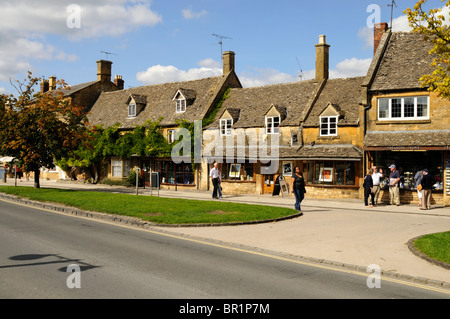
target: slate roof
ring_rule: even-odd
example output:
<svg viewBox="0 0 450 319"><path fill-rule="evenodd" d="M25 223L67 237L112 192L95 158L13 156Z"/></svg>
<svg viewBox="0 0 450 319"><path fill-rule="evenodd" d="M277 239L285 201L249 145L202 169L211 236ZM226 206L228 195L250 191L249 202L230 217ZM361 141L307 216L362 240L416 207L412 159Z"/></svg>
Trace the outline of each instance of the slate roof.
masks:
<svg viewBox="0 0 450 319"><path fill-rule="evenodd" d="M433 70L431 64L434 58L429 52L432 47L431 42L424 40L422 35L417 34L410 32L393 32L390 37L380 61L374 61L372 64L379 63L379 67L376 73L372 84L369 89L372 91L381 91L415 89L421 89L420 77L426 74L431 74Z"/></svg>
<svg viewBox="0 0 450 319"><path fill-rule="evenodd" d="M358 125L359 123L359 112L361 100L361 87L364 77L355 77L351 78L329 79L325 84L325 85L305 120L303 127L318 127L320 124L319 118L323 111L324 111L331 103L340 115L338 123L339 126Z"/></svg>
<svg viewBox="0 0 450 319"><path fill-rule="evenodd" d="M75 85L69 86L66 88L64 88L52 91L53 94L58 94L62 93L64 97L69 96L87 87L88 87L98 82L96 81L90 81L92 82L87 82Z"/></svg>
<svg viewBox="0 0 450 319"><path fill-rule="evenodd" d="M415 146L450 146L450 130L430 130L428 131L368 131L365 137L364 143L364 147L392 147Z"/></svg>
<svg viewBox="0 0 450 319"><path fill-rule="evenodd" d="M225 74L220 76L214 77L182 82L176 82L137 87L113 92L103 92L94 105L88 115L88 120L91 125L98 125L102 124L105 127L111 126L117 123L121 123L121 128L128 129L144 124L148 120L157 121L161 116L163 119L159 125L166 126L175 125L177 120L183 119L192 122L203 118L218 90L222 85L226 78ZM145 96L146 104L142 111L135 118L128 118L128 109L126 104L127 100L131 96L139 96L142 100ZM186 107L186 112L182 113L176 113L176 102L172 100L179 89L191 98L195 97L194 101Z"/></svg>
<svg viewBox="0 0 450 319"><path fill-rule="evenodd" d="M294 126L299 125L302 112L308 107L310 98L314 95L316 84L313 80L271 85L259 87L231 89L228 99L225 100L222 106L222 110L229 109L236 109L240 110L239 119L233 124L233 128L265 127L265 115L271 108L273 104L279 112L283 113L282 118L285 114L285 119L281 121L281 126ZM218 112L214 122L207 128L218 129L219 125L219 119L224 112Z"/></svg>

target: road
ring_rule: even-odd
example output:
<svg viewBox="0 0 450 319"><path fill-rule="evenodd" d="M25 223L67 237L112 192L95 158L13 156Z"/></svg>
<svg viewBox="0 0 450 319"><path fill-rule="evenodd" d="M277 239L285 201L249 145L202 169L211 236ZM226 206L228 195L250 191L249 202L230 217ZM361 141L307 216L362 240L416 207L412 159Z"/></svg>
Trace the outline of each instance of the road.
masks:
<svg viewBox="0 0 450 319"><path fill-rule="evenodd" d="M1 276L0 299L17 298L108 298L209 299L297 299L310 298L314 299L333 298L450 298L450 294L430 289L425 289L397 282L382 280L380 288L367 288L368 275L330 269L283 258L181 237L155 230L144 230L71 216L11 203L0 200L0 270ZM67 272L69 265L77 265L82 272ZM80 283L80 288L69 288L70 284Z"/></svg>

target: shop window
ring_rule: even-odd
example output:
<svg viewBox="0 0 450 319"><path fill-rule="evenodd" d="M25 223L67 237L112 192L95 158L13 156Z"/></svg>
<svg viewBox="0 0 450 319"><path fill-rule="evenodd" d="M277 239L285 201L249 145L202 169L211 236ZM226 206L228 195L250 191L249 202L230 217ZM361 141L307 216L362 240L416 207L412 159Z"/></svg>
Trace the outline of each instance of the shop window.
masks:
<svg viewBox="0 0 450 319"><path fill-rule="evenodd" d="M337 136L337 123L338 117L336 116L323 116L325 117L320 117L320 136Z"/></svg>
<svg viewBox="0 0 450 319"><path fill-rule="evenodd" d="M356 185L356 162L346 161L309 161L303 163L303 173L306 178L307 184L324 185L351 186Z"/></svg>
<svg viewBox="0 0 450 319"><path fill-rule="evenodd" d="M246 162L247 163L225 163L221 164L219 169L221 174L221 179L224 181L254 181L254 164Z"/></svg>
<svg viewBox="0 0 450 319"><path fill-rule="evenodd" d="M156 163L156 170L159 170L161 183L166 184L171 184L194 185L194 175L191 163L182 163L176 164L171 161L161 161Z"/></svg>
<svg viewBox="0 0 450 319"><path fill-rule="evenodd" d="M392 98L378 98L378 120L396 120L419 119L428 119L429 115L429 98L426 96L419 97L414 97Z"/></svg>

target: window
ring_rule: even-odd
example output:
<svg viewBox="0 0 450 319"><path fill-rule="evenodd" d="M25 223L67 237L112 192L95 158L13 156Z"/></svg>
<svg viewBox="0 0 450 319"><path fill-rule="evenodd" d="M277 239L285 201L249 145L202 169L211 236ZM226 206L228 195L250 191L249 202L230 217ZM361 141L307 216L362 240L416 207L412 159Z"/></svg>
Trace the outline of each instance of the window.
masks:
<svg viewBox="0 0 450 319"><path fill-rule="evenodd" d="M178 113L182 113L186 111L186 100L184 99L177 99L176 104L176 112Z"/></svg>
<svg viewBox="0 0 450 319"><path fill-rule="evenodd" d="M223 136L231 136L232 119L221 119L220 122L220 135Z"/></svg>
<svg viewBox="0 0 450 319"><path fill-rule="evenodd" d="M221 179L225 181L254 181L254 164L247 161L244 163L225 163L219 164L219 168L221 175Z"/></svg>
<svg viewBox="0 0 450 319"><path fill-rule="evenodd" d="M337 136L337 116L328 116L326 117L320 117L320 136Z"/></svg>
<svg viewBox="0 0 450 319"><path fill-rule="evenodd" d="M168 142L169 144L174 142L175 140L175 135L176 131L174 130L168 130Z"/></svg>
<svg viewBox="0 0 450 319"><path fill-rule="evenodd" d="M111 160L112 172L112 177L122 177L122 160L120 159L114 158Z"/></svg>
<svg viewBox="0 0 450 319"><path fill-rule="evenodd" d="M303 163L303 173L306 179L306 184L325 185L354 186L356 185L356 176L357 162L349 161L308 161Z"/></svg>
<svg viewBox="0 0 450 319"><path fill-rule="evenodd" d="M134 103L132 103L128 105L128 117L136 117L136 104Z"/></svg>
<svg viewBox="0 0 450 319"><path fill-rule="evenodd" d="M378 120L397 120L420 119L429 119L429 113L428 109L429 103L429 98L426 96L421 96L417 97L389 98L378 98Z"/></svg>
<svg viewBox="0 0 450 319"><path fill-rule="evenodd" d="M156 161L156 170L160 172L160 179L161 183L172 184L194 185L194 172L192 168L192 164L188 163L184 163L176 164L171 161Z"/></svg>
<svg viewBox="0 0 450 319"><path fill-rule="evenodd" d="M275 116L273 117L266 117L266 134L278 134L279 132L280 118L279 116Z"/></svg>

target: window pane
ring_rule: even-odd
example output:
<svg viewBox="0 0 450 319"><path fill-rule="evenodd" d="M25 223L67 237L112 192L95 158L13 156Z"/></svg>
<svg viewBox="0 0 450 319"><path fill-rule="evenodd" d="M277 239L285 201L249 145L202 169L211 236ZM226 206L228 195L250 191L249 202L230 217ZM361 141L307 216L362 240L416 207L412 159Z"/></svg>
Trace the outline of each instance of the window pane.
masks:
<svg viewBox="0 0 450 319"><path fill-rule="evenodd" d="M427 117L428 115L428 98L426 97L418 97L417 100L417 117Z"/></svg>
<svg viewBox="0 0 450 319"><path fill-rule="evenodd" d="M404 117L414 117L414 98L405 98L404 101Z"/></svg>
<svg viewBox="0 0 450 319"><path fill-rule="evenodd" d="M346 165L346 173L345 171L346 177L346 185L355 185L355 175L356 167L355 169L356 163L352 162L347 162Z"/></svg>
<svg viewBox="0 0 450 319"><path fill-rule="evenodd" d="M401 99L392 99L391 102L392 118L398 118L402 116L401 109Z"/></svg>
<svg viewBox="0 0 450 319"><path fill-rule="evenodd" d="M315 162L315 169L314 180L314 184L321 184L320 177L321 169L323 169L323 162Z"/></svg>
<svg viewBox="0 0 450 319"><path fill-rule="evenodd" d="M389 99L386 99L382 98L384 99L379 99L379 106L378 110L379 118L389 118Z"/></svg>
<svg viewBox="0 0 450 319"><path fill-rule="evenodd" d="M336 162L335 165L335 173L336 179L335 184L338 185L345 185L345 176L346 166L345 162Z"/></svg>

